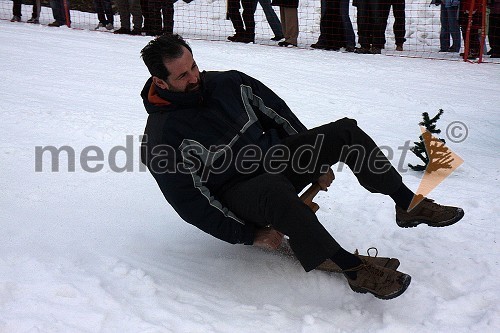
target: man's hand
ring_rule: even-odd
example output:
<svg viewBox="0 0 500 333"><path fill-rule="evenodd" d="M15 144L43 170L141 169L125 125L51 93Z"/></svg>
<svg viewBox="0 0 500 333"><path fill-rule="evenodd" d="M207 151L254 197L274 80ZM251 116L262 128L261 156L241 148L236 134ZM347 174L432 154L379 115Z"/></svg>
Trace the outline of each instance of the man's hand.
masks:
<svg viewBox="0 0 500 333"><path fill-rule="evenodd" d="M324 174L323 174L318 178L317 182L320 186L322 190L327 191L327 189L332 183L335 178L334 174L331 168L329 168L328 172Z"/></svg>
<svg viewBox="0 0 500 333"><path fill-rule="evenodd" d="M269 250L276 250L280 245L283 239L284 235L278 231L269 227L264 228L256 230L254 241L253 245Z"/></svg>

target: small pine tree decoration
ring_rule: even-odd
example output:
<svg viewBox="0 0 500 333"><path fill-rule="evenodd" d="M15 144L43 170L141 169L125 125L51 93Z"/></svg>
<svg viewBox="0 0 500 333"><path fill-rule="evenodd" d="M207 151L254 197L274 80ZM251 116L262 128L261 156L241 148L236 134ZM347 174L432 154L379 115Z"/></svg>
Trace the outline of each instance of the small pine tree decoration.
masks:
<svg viewBox="0 0 500 333"><path fill-rule="evenodd" d="M417 171L425 171L429 163L429 155L426 150L424 139L422 135L419 136L420 142L414 142L415 146L410 149L417 157L421 159L424 165L417 165L407 164L411 169ZM426 111L423 114L423 121L418 124L424 126L429 133L436 134L442 133L440 129L436 129L436 123L440 118L444 111L440 108L438 114L431 119ZM445 143L444 139L438 138L441 142Z"/></svg>

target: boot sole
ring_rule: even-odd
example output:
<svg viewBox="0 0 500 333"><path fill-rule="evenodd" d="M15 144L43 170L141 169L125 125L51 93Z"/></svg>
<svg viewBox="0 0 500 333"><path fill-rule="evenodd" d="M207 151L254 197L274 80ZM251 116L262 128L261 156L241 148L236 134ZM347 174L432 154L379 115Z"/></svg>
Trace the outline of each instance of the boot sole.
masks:
<svg viewBox="0 0 500 333"><path fill-rule="evenodd" d="M411 276L406 274L405 273L402 277L403 281L401 289L394 293L389 295L381 295L374 293L374 292L367 289L350 286L353 291L358 293L367 294L365 293L370 293L377 298L384 300L388 300L393 299L403 294L407 289L411 282Z"/></svg>
<svg viewBox="0 0 500 333"><path fill-rule="evenodd" d="M422 220L404 221L396 220L397 225L402 228L411 228L415 227L420 224L426 224L431 227L443 227L451 225L459 221L463 218L464 214L463 210L459 208L456 216L453 218L449 220L436 223L430 222L432 221Z"/></svg>

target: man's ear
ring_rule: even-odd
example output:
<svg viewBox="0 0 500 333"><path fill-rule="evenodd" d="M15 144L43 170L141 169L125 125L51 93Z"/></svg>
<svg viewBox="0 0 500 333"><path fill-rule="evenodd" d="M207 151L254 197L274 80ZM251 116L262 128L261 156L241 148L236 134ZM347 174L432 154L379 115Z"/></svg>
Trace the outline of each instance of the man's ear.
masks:
<svg viewBox="0 0 500 333"><path fill-rule="evenodd" d="M157 86L162 89L168 90L169 88L168 84L163 80L155 76L153 76L153 83Z"/></svg>

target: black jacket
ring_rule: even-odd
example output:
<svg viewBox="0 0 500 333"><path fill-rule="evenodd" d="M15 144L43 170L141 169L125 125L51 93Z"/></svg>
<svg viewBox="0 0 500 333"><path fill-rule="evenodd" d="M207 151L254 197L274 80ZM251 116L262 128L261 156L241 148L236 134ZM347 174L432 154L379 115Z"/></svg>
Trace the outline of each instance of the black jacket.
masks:
<svg viewBox="0 0 500 333"><path fill-rule="evenodd" d="M152 83L152 79L148 80L141 94L146 109L149 114L141 150L142 162L147 165L166 199L176 211L185 221L222 240L232 243L252 244L254 236L254 225L241 220L225 207L217 198L217 194L230 184L262 172L259 168L250 175L242 173L236 168L235 158L243 147L256 144L264 153L272 146L278 143L284 138L307 129L291 111L283 100L259 81L237 71L201 73L201 89L194 93L177 93L160 89Z"/></svg>

